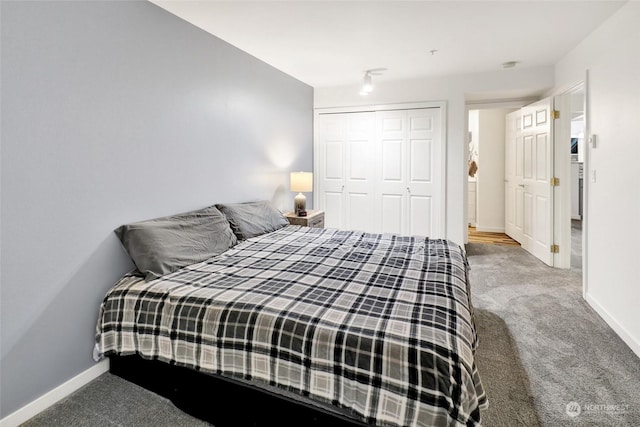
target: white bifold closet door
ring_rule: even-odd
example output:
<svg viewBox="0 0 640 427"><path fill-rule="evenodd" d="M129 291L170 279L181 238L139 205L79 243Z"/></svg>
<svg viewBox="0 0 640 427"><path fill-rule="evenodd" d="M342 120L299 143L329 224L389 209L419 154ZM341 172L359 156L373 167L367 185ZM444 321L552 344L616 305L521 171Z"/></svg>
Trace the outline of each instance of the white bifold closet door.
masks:
<svg viewBox="0 0 640 427"><path fill-rule="evenodd" d="M317 208L325 210L325 227L359 230L369 232L427 236L435 238L444 237L443 198L443 152L441 132L441 108L423 108L421 109L331 114L319 114L318 119L316 146L316 192Z"/></svg>
<svg viewBox="0 0 640 427"><path fill-rule="evenodd" d="M316 199L317 208L325 211L325 228L352 229L373 232L374 228L373 212L374 208L374 163L375 129L374 125L375 113L365 111L364 113L330 114L320 116L316 152L318 157L316 175L317 188L319 193Z"/></svg>

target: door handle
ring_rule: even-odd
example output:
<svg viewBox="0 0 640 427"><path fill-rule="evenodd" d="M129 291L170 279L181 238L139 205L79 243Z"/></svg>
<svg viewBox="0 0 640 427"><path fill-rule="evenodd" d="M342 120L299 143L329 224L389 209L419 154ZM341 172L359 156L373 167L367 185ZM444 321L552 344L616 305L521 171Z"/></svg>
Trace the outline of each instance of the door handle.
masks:
<svg viewBox="0 0 640 427"><path fill-rule="evenodd" d="M412 194L411 193L410 187L406 187L408 194Z"/></svg>
<svg viewBox="0 0 640 427"><path fill-rule="evenodd" d="M519 184L519 188L520 187L524 188L526 186L523 184Z"/></svg>

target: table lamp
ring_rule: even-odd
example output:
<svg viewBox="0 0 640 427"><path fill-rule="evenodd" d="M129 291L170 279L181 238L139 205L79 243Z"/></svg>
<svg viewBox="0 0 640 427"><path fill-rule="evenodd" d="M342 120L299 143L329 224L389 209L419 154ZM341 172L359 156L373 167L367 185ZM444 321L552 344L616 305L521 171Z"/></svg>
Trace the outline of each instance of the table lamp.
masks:
<svg viewBox="0 0 640 427"><path fill-rule="evenodd" d="M294 213L298 216L307 216L306 207L306 198L303 192L311 192L313 189L313 174L310 172L291 172L290 177L290 190L293 192L298 192L294 200Z"/></svg>

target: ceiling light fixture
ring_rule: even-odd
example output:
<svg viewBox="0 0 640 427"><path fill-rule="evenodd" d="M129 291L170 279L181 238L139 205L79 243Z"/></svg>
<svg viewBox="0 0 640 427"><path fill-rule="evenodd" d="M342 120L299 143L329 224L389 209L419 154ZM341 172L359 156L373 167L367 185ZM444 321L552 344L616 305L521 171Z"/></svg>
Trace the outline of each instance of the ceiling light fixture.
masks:
<svg viewBox="0 0 640 427"><path fill-rule="evenodd" d="M502 62L502 67L505 68L514 68L518 62L519 61L508 61L503 63Z"/></svg>
<svg viewBox="0 0 640 427"><path fill-rule="evenodd" d="M386 68L376 68L372 69L366 70L363 78L363 83L362 87L360 91L360 95L367 95L373 91L374 85L373 87L372 76L375 75L381 75L382 71L386 71Z"/></svg>
<svg viewBox="0 0 640 427"><path fill-rule="evenodd" d="M373 89L372 76L367 72L364 76L363 81L363 85L361 91L365 94L366 94L370 93Z"/></svg>

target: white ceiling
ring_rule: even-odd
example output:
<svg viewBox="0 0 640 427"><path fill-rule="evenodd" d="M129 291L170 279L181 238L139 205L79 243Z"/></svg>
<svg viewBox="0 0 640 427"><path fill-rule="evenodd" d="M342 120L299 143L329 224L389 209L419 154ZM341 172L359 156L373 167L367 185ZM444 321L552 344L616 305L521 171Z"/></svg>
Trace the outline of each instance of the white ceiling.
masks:
<svg viewBox="0 0 640 427"><path fill-rule="evenodd" d="M519 1L316 1L312 0L284 1L150 0L155 4L288 74L314 87L334 86L359 83L366 69L382 67L389 69L378 80L393 80L497 70L507 61L518 61L517 67L527 68L553 65L601 23L626 2L622 1L573 0Z"/></svg>

